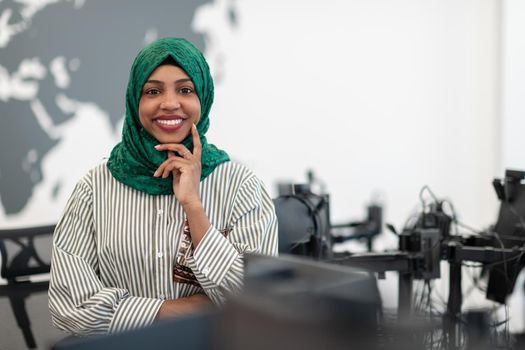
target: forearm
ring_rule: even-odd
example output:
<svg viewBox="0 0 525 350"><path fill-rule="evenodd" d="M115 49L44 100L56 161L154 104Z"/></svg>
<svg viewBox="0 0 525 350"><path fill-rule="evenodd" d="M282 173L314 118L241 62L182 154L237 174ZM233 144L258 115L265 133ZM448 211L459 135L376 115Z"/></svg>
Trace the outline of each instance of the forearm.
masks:
<svg viewBox="0 0 525 350"><path fill-rule="evenodd" d="M236 294L242 289L244 270L244 253L257 253L269 255L277 255L277 225L276 218L273 212L261 216L259 210L248 213L244 213L243 220L238 221L237 225L225 235L212 225L208 229L188 261L189 265L202 287L213 302L218 305L222 304L227 294Z"/></svg>
<svg viewBox="0 0 525 350"><path fill-rule="evenodd" d="M206 214L202 205L201 201L196 201L182 206L186 214L191 234L191 237L194 248L196 248L208 230L211 224Z"/></svg>
<svg viewBox="0 0 525 350"><path fill-rule="evenodd" d="M227 213L231 213L225 223L218 220L218 228L213 215L211 220L207 219L199 198L193 202L200 204L190 210L189 206L183 205L187 210L189 224L194 247L187 258L188 267L192 270L200 285L214 304L220 305L229 294L236 294L241 290L244 272L244 253L257 253L271 255L277 255L277 222L272 200L264 189L257 178L251 176L248 180L244 181L240 189L236 189L231 209L226 204ZM189 213L196 214L190 217ZM205 218L199 221L199 217ZM213 224L209 223L213 220Z"/></svg>
<svg viewBox="0 0 525 350"><path fill-rule="evenodd" d="M192 255L188 257L187 261L189 266L195 275L200 285L215 304L220 305L224 300L225 295L239 290L242 284L243 261L242 254L248 247L244 244L240 244L229 241L226 236L211 225L200 242L199 246L194 250Z"/></svg>
<svg viewBox="0 0 525 350"><path fill-rule="evenodd" d="M191 296L177 299L173 300L167 300L163 302L158 311L156 316L156 320L160 320L182 316L205 310L212 306L210 299L204 294L196 294Z"/></svg>
<svg viewBox="0 0 525 350"><path fill-rule="evenodd" d="M158 299L135 297L130 295L126 289L105 287L100 281L91 267L80 257L70 254L55 246L52 260L49 290L49 308L55 325L59 328L77 335L103 334L146 326L152 322L162 301Z"/></svg>

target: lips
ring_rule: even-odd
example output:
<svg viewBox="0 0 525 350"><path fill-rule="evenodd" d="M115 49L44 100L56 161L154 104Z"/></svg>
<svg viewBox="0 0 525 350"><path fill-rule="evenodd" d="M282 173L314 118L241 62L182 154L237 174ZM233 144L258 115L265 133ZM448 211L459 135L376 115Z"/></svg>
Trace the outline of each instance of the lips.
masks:
<svg viewBox="0 0 525 350"><path fill-rule="evenodd" d="M173 132L181 128L184 123L186 119L186 118L183 117L178 115L163 115L158 117L153 120L153 123L162 130L168 132Z"/></svg>

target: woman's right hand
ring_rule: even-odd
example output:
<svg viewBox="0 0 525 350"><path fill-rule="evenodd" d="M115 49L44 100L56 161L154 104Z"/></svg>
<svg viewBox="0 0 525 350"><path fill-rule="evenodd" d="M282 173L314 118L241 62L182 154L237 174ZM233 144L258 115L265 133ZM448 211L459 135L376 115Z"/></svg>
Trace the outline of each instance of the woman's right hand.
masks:
<svg viewBox="0 0 525 350"><path fill-rule="evenodd" d="M213 307L211 300L204 294L196 294L194 295L173 300L167 300L163 302L157 314L156 319L159 320L173 318L188 315L196 312L205 310Z"/></svg>

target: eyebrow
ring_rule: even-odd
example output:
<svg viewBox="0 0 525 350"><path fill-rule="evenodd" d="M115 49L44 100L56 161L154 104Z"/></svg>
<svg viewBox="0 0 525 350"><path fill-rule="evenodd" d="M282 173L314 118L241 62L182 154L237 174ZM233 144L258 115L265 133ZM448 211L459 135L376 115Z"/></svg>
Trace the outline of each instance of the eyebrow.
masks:
<svg viewBox="0 0 525 350"><path fill-rule="evenodd" d="M146 84L149 83L164 84L164 82L159 80L148 80L144 83ZM184 78L182 79L176 80L175 83L180 83L190 81L192 80L189 78Z"/></svg>

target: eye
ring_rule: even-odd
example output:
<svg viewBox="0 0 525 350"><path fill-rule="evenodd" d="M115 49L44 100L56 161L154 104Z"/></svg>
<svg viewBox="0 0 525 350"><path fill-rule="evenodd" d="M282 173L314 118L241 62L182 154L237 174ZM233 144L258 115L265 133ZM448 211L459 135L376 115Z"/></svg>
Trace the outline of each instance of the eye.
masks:
<svg viewBox="0 0 525 350"><path fill-rule="evenodd" d="M179 89L179 92L182 94L187 95L193 93L193 89L189 87L183 87Z"/></svg>
<svg viewBox="0 0 525 350"><path fill-rule="evenodd" d="M146 95L156 95L160 94L160 90L156 88L151 88L144 91L145 96Z"/></svg>

